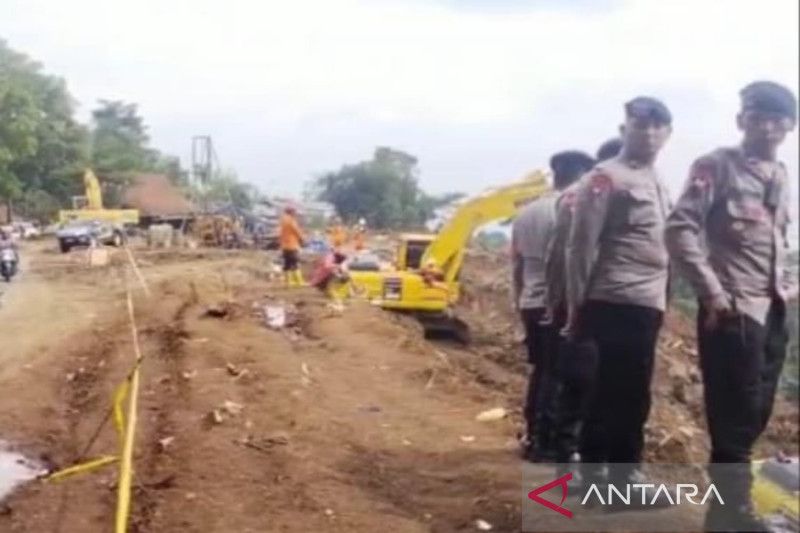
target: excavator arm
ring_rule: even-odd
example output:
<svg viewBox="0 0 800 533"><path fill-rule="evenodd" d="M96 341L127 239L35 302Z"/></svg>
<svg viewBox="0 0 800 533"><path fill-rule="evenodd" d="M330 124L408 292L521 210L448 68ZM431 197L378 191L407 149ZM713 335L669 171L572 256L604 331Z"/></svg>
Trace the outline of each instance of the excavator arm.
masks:
<svg viewBox="0 0 800 533"><path fill-rule="evenodd" d="M520 208L550 190L546 180L546 174L540 171L534 171L521 181L488 190L477 196L471 198L458 207L454 214L444 225L425 251L420 264L425 269L432 265L443 275L443 281L449 283L455 281L461 268L467 243L477 228L488 223L513 217Z"/></svg>
<svg viewBox="0 0 800 533"><path fill-rule="evenodd" d="M98 180L92 170L87 168L85 171L83 178L87 205L87 209L96 210L103 210L102 193L101 188Z"/></svg>

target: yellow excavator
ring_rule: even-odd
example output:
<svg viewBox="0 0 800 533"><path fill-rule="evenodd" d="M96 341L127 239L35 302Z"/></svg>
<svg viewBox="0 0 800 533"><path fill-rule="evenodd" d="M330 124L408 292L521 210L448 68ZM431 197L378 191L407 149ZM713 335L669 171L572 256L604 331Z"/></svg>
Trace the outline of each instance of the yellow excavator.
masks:
<svg viewBox="0 0 800 533"><path fill-rule="evenodd" d="M139 223L139 211L135 209L107 209L103 206L102 193L99 181L91 169L86 168L83 178L85 192L85 196L79 196L73 197L73 209L59 211L59 220L61 224L74 220L93 220L111 222L121 226L130 224L134 225Z"/></svg>
<svg viewBox="0 0 800 533"><path fill-rule="evenodd" d="M356 293L385 309L412 313L420 319L429 334L440 331L462 337L466 334L465 326L453 315L452 309L460 295L459 277L467 245L475 230L488 223L512 218L519 209L550 190L545 173L536 170L520 181L488 190L461 203L437 234L401 234L392 270L360 270L351 265L349 271L350 283Z"/></svg>

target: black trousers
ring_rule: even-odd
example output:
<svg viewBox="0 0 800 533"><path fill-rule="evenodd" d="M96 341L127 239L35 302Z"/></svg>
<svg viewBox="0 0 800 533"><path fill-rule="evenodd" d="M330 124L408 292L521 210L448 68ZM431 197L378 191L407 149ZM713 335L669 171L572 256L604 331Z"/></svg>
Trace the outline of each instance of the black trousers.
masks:
<svg viewBox="0 0 800 533"><path fill-rule="evenodd" d="M704 387L705 406L711 443L711 449L709 473L727 504L726 495L733 503L743 505L748 502L752 476L749 464L753 445L766 427L772 412L776 391L786 355L788 335L785 304L776 298L771 305L764 325L742 314L722 318L712 331L704 327L706 311L701 305L698 314L698 344ZM741 463L741 467L730 466L731 463Z"/></svg>
<svg viewBox="0 0 800 533"><path fill-rule="evenodd" d="M299 252L296 250L282 250L283 267L283 271L286 272L297 270L299 265Z"/></svg>
<svg viewBox="0 0 800 533"><path fill-rule="evenodd" d="M589 415L596 380L598 356L596 344L591 340L570 340L559 336L556 351L556 372L558 383L557 395L555 401L555 438L556 462L567 463L574 454L580 451L580 440L585 422ZM602 424L595 424L594 432L603 432Z"/></svg>
<svg viewBox="0 0 800 533"><path fill-rule="evenodd" d="M639 463L644 443L643 428L649 413L651 401L650 390L656 342L663 319L663 313L657 309L642 306L589 300L581 309L579 317L579 337L583 342L592 341L597 348L597 365L596 380L588 416L581 435L581 454L583 462L596 463L605 462L634 464Z"/></svg>
<svg viewBox="0 0 800 533"><path fill-rule="evenodd" d="M527 436L531 442L536 442L538 446L547 447L552 447L552 434L554 426L554 403L556 383L554 373L552 346L552 340L555 330L553 326L540 323L546 314L546 308L539 308L523 309L521 313L526 333L526 346L528 354L528 362L533 366L529 377L524 412L527 428Z"/></svg>

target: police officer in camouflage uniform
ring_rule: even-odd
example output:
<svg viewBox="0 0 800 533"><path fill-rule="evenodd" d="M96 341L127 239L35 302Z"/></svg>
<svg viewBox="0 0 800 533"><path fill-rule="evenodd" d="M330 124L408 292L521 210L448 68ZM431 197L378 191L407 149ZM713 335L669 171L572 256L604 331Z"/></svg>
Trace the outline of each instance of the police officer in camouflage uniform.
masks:
<svg viewBox="0 0 800 533"><path fill-rule="evenodd" d="M777 148L797 122L797 100L788 89L772 82L755 82L741 90L741 110L736 120L744 138L740 146L716 150L694 161L685 189L667 223L666 240L673 261L681 273L692 284L699 298L697 333L708 424L712 446L709 473L720 490L726 505L710 507L706 519L707 530L731 529L764 530L753 514L749 496L752 479L749 463L753 445L767 425L786 352L787 337L786 305L793 283L785 268L786 233L789 220L788 180L785 166L776 157Z"/></svg>
<svg viewBox="0 0 800 533"><path fill-rule="evenodd" d="M649 413L651 381L656 343L667 301L668 255L663 239L664 226L669 210L669 198L654 166L659 152L671 134L671 114L663 103L653 98L639 96L625 105L625 122L622 128L622 150L618 156L599 164L583 178L577 191L567 254L568 334L575 340L591 340L597 348L596 382L589 415L596 423L587 425L582 433L581 451L582 461L589 463L609 462L611 481L615 483L641 483L642 477L637 468L643 447L643 427ZM598 472L585 469L586 474L595 478Z"/></svg>
<svg viewBox="0 0 800 533"><path fill-rule="evenodd" d="M547 317L547 283L545 277L545 263L555 227L556 210L555 205L558 198L558 191L562 191L580 177L592 164L591 157L580 152L567 151L553 155L550 161L555 191L540 197L522 210L515 220L512 227L513 269L513 296L525 327L529 363L534 366L528 384L525 411L527 434L524 443L523 458L533 461L545 461L554 459L553 439L555 408L554 404L557 385L554 373L554 346L557 330Z"/></svg>

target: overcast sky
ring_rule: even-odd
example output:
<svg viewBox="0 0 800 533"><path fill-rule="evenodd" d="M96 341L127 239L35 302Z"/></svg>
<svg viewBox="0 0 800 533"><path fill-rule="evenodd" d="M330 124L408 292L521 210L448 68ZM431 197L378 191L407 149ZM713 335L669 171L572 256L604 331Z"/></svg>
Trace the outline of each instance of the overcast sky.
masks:
<svg viewBox="0 0 800 533"><path fill-rule="evenodd" d="M132 0L0 0L0 35L14 47L43 62L48 72L65 77L85 119L99 97L139 103L155 147L187 158L192 135L211 134L221 163L269 193L297 193L312 175L369 157L375 145L387 145L408 151L420 159L422 185L431 192L472 191L520 177L533 168L544 167L553 151L576 148L592 152L618 129L624 101L640 93L662 98L673 111L675 132L659 163L674 197L678 192L693 157L739 138L734 123L740 87L754 79L773 79L798 90L798 0L363 0ZM797 177L798 137L794 131L780 153Z"/></svg>

